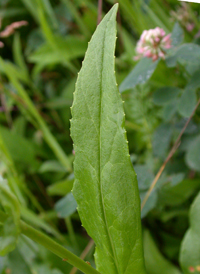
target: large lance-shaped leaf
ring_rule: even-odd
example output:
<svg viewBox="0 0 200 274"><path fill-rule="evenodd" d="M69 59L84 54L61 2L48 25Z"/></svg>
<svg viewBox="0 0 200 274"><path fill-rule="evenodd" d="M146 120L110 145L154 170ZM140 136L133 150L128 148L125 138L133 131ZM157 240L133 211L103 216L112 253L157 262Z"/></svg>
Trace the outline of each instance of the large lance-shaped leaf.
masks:
<svg viewBox="0 0 200 274"><path fill-rule="evenodd" d="M196 273L200 273L200 192L192 204L190 211L190 227L189 229L186 233L181 246L180 259L181 266L184 274Z"/></svg>
<svg viewBox="0 0 200 274"><path fill-rule="evenodd" d="M78 77L72 110L71 134L74 142L75 154L74 170L75 172L75 184L73 192L78 204L78 209L82 222L88 233L94 239L96 246L96 252L95 257L97 268L102 274L145 274L143 256L141 234L140 205L138 189L136 176L130 160L124 124L124 114L122 101L117 86L114 71L114 57L116 34L116 18L117 6L116 4L104 18L94 34L88 47L83 65Z"/></svg>

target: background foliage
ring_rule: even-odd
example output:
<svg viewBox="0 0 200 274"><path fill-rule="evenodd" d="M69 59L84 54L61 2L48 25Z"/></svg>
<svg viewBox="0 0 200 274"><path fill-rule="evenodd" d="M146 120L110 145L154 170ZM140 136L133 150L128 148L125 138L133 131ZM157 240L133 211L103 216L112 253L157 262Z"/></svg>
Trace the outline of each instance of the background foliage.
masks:
<svg viewBox="0 0 200 274"><path fill-rule="evenodd" d="M62 0L58 1L42 0L0 0L0 16L2 20L2 30L14 21L26 20L29 24L21 28L8 38L1 38L5 46L0 51L0 97L1 101L0 112L0 172L8 181L10 187L21 203L21 213L24 220L47 233L78 255L80 255L90 240L81 226L76 209L76 203L71 192L74 178L72 164L74 159L72 142L69 132L70 107L72 103L75 82L88 42L97 25L97 1L87 0ZM185 19L175 20L172 11L178 13L180 5L176 0L144 1L119 0L120 12L118 16L118 36L116 56L116 76L123 97L126 116L126 122L131 158L138 177L141 200L143 200L158 170L163 163L181 130L192 113L198 100L200 83L199 77L200 69L199 12L200 4L187 4L188 21L194 24L193 31L188 31ZM198 222L199 197L195 199L194 206L189 210L200 189L200 112L198 108L182 137L181 142L174 156L168 163L163 173L142 211L142 220L144 231L144 245L147 274L200 273L200 257L189 256L184 252L193 246L194 255L199 252L193 218ZM20 273L55 274L70 273L72 267L27 238L20 236L18 240L17 249L5 257L0 257L0 273ZM149 58L137 62L133 61L136 43L143 30L158 26L172 34L174 48L170 50L165 61L159 60L153 63ZM103 11L107 12L115 0L104 1ZM93 246L88 253L86 259L93 265Z"/></svg>

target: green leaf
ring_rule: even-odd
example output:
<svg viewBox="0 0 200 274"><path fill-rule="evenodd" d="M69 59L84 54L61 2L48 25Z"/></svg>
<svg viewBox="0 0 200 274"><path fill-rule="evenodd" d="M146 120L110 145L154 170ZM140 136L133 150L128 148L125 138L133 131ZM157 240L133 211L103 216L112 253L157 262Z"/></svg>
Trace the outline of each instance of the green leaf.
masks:
<svg viewBox="0 0 200 274"><path fill-rule="evenodd" d="M197 273L199 272L200 266L200 216L199 211L200 213L200 192L194 201L190 209L190 227L188 231L186 233L181 246L180 259L180 263L184 274Z"/></svg>
<svg viewBox="0 0 200 274"><path fill-rule="evenodd" d="M143 165L137 165L135 166L134 167L135 171L137 175L137 178L140 192L141 191L148 190L154 178L154 174L149 170L147 166Z"/></svg>
<svg viewBox="0 0 200 274"><path fill-rule="evenodd" d="M0 133L5 144L8 149L9 152L15 162L19 164L19 163L22 164L27 167L36 166L37 166L36 157L36 152L33 143L21 136L10 131L4 127L0 126Z"/></svg>
<svg viewBox="0 0 200 274"><path fill-rule="evenodd" d="M5 7L7 8L2 8L2 7L1 5L0 16L2 18L9 18L17 15L17 16L26 14L26 10L22 7L18 8L17 7L13 8Z"/></svg>
<svg viewBox="0 0 200 274"><path fill-rule="evenodd" d="M198 71L195 71L191 78L186 87L187 89L191 89L195 90L200 87L200 79L199 75L200 73L200 69L196 70Z"/></svg>
<svg viewBox="0 0 200 274"><path fill-rule="evenodd" d="M19 70L19 67L13 64L9 61L4 61L3 63L1 58L0 61L0 72L5 73L7 72L5 71L9 71L10 74L18 79L22 80L24 83L28 83L27 75L24 74L20 68ZM5 67L6 65L6 69Z"/></svg>
<svg viewBox="0 0 200 274"><path fill-rule="evenodd" d="M50 196L57 195L61 195L63 196L69 193L72 189L74 181L75 180L71 178L67 178L67 179L57 182L52 185L50 185L47 189L47 191Z"/></svg>
<svg viewBox="0 0 200 274"><path fill-rule="evenodd" d="M82 20L82 18L77 10L76 6L75 5L72 1L68 0L62 0L62 2L66 5L67 9L72 15L76 21L77 24L84 35L85 37L89 37L90 35L90 33L86 25L85 24L84 20Z"/></svg>
<svg viewBox="0 0 200 274"><path fill-rule="evenodd" d="M159 60L153 62L152 59L148 58L143 58L134 68L131 72L125 79L120 86L120 92L122 93L127 90L130 89L134 88L135 86L139 84L143 84L147 82L154 72L158 64Z"/></svg>
<svg viewBox="0 0 200 274"><path fill-rule="evenodd" d="M8 66L8 63L4 62L2 58L0 56L0 67L4 67L3 68L7 76L12 83L16 90L17 90L18 94L25 104L26 107L21 108L21 110L27 114L31 120L32 123L42 131L43 135L43 137L51 148L61 163L65 166L67 170L71 171L71 163L68 158L68 157L63 150L53 135L50 131L45 122L39 113L33 102L30 99L27 93L27 92L21 84L17 79L10 71L10 66ZM21 105L17 99L16 103L21 107Z"/></svg>
<svg viewBox="0 0 200 274"><path fill-rule="evenodd" d="M49 0L42 0L42 3L44 7L45 12L48 14L48 19L52 22L52 26L56 29L58 29L58 24L57 19L54 13L54 11Z"/></svg>
<svg viewBox="0 0 200 274"><path fill-rule="evenodd" d="M173 87L161 87L163 88L159 88L153 95L153 100L155 104L160 105L164 105L172 102L177 98L181 91L179 88Z"/></svg>
<svg viewBox="0 0 200 274"><path fill-rule="evenodd" d="M138 181L140 196L141 202L143 202L144 198L146 195L154 178L154 174L149 170L148 166L142 165L137 165L135 166L134 166ZM154 189L151 193L145 205L142 209L141 214L141 218L143 218L156 206L157 200L157 189L154 188Z"/></svg>
<svg viewBox="0 0 200 274"><path fill-rule="evenodd" d="M197 102L196 91L194 89L190 89L186 88L186 89L182 95L180 99L179 105L178 106L178 110L180 114L184 117L189 117L192 113L195 107Z"/></svg>
<svg viewBox="0 0 200 274"><path fill-rule="evenodd" d="M29 79L28 70L22 54L22 47L19 34L17 32L14 37L13 48L13 55L15 63L18 65L21 70L21 73L24 74L24 78L27 78L27 82Z"/></svg>
<svg viewBox="0 0 200 274"><path fill-rule="evenodd" d="M177 184L174 185L173 182L173 178L170 182L166 182L161 189L159 193L159 204L163 206L178 206L185 202L200 186L200 179L188 179L182 180Z"/></svg>
<svg viewBox="0 0 200 274"><path fill-rule="evenodd" d="M61 272L61 271L57 269L53 269L53 270L49 267L51 266L45 265L39 265L37 268L37 274L63 274L63 272Z"/></svg>
<svg viewBox="0 0 200 274"><path fill-rule="evenodd" d="M158 193L157 195L157 191L155 188L151 193L147 201L142 209L141 214L141 218L143 218L153 209L154 209L157 203ZM140 194L141 201L142 203L147 193L147 191L144 191L140 192Z"/></svg>
<svg viewBox="0 0 200 274"><path fill-rule="evenodd" d="M36 21L37 22L38 22L38 18L37 9L36 1L30 0L20 0L22 1L24 5L27 9L32 15Z"/></svg>
<svg viewBox="0 0 200 274"><path fill-rule="evenodd" d="M147 271L148 274L181 274L181 272L165 258L163 256L160 252L153 239L148 230L145 230L144 233L144 249L145 263Z"/></svg>
<svg viewBox="0 0 200 274"><path fill-rule="evenodd" d="M174 67L179 60L181 63L194 64L198 64L200 60L200 46L195 44L189 43L187 44L182 45L175 50L166 60L168 66L170 67Z"/></svg>
<svg viewBox="0 0 200 274"><path fill-rule="evenodd" d="M41 166L40 167L39 171L40 173L51 172L66 172L65 166L64 168L63 165L61 165L58 161L54 160L51 160L43 162Z"/></svg>
<svg viewBox="0 0 200 274"><path fill-rule="evenodd" d="M82 222L88 233L94 239L96 246L96 252L95 256L97 268L101 273L120 274L145 273L143 258L141 230L140 209L140 203L136 176L131 163L128 148L124 123L124 114L122 101L116 85L116 81L114 71L114 57L116 34L116 14L118 5L116 4L104 18L94 34L88 47L83 65L78 77L72 110L71 132L74 143L75 155L74 169L75 173L75 183L73 193L78 205L78 209Z"/></svg>
<svg viewBox="0 0 200 274"><path fill-rule="evenodd" d="M191 168L197 171L200 171L200 164L199 166L200 160L200 134L192 143L189 147L188 151L186 155L186 161L190 168Z"/></svg>
<svg viewBox="0 0 200 274"><path fill-rule="evenodd" d="M33 273L30 268L30 267L24 259L20 253L18 249L16 249L8 255L8 269L10 269L10 273L21 274L31 274Z"/></svg>
<svg viewBox="0 0 200 274"><path fill-rule="evenodd" d="M5 266L7 261L7 257L0 257L0 273L2 274L4 269L5 269Z"/></svg>
<svg viewBox="0 0 200 274"><path fill-rule="evenodd" d="M183 42L184 36L184 32L182 28L177 21L175 24L171 35L172 43L173 46L177 46L181 44Z"/></svg>
<svg viewBox="0 0 200 274"><path fill-rule="evenodd" d="M162 124L155 130L153 138L153 149L154 155L162 159L164 159L166 156L170 143L172 135L172 130L171 125L167 124Z"/></svg>
<svg viewBox="0 0 200 274"><path fill-rule="evenodd" d="M32 211L25 207L21 207L21 217L28 223L34 226L35 227L40 228L49 233L53 235L58 238L59 238L59 235L57 231L50 225L43 220L36 214Z"/></svg>
<svg viewBox="0 0 200 274"><path fill-rule="evenodd" d="M7 214L7 216L4 222L2 224L0 221L0 256L4 256L8 253L15 249L18 237L20 233L20 209L19 204L16 198L12 193L9 188L9 187L4 179L3 181L1 177L0 180L0 203L4 209Z"/></svg>
<svg viewBox="0 0 200 274"><path fill-rule="evenodd" d="M76 210L77 206L76 200L74 198L72 193L70 193L68 194L57 202L55 205L55 209L57 213L59 218L66 218L73 214Z"/></svg>
<svg viewBox="0 0 200 274"><path fill-rule="evenodd" d="M75 58L81 57L84 55L86 48L87 44L86 41L82 40L81 39L74 36L69 36L65 39L61 37L56 36L55 39L55 47L53 47L48 43L42 44L34 53L29 56L29 61L35 63L41 64L44 67L51 64L64 63L65 61L69 61Z"/></svg>
<svg viewBox="0 0 200 274"><path fill-rule="evenodd" d="M164 105L163 110L163 114L162 116L165 122L169 122L175 114L177 110L177 106L179 101L177 100L179 99L175 99L174 101L168 104Z"/></svg>

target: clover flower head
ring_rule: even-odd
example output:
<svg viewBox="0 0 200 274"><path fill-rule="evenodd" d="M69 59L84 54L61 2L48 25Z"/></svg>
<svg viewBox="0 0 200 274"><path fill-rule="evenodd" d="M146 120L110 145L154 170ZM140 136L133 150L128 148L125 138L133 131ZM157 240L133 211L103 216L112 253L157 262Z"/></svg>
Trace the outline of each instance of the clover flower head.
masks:
<svg viewBox="0 0 200 274"><path fill-rule="evenodd" d="M183 3L182 1L181 6L179 6L174 12L173 9L170 13L173 21L177 21L189 32L191 32L195 27L194 21L193 20L189 11L189 7L187 3Z"/></svg>
<svg viewBox="0 0 200 274"><path fill-rule="evenodd" d="M135 61L143 57L153 58L151 60L155 61L159 58L165 59L166 54L166 50L171 48L172 47L171 42L171 34L166 35L165 31L161 28L157 27L155 29L145 30L143 32L137 44L136 48L137 56L134 57Z"/></svg>

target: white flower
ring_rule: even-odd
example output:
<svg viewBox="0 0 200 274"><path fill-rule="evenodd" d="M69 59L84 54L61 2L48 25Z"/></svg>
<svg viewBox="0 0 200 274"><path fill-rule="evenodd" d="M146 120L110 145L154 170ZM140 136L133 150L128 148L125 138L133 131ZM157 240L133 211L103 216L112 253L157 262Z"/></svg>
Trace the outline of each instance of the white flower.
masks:
<svg viewBox="0 0 200 274"><path fill-rule="evenodd" d="M143 57L144 57L152 58L153 62L159 58L165 59L166 51L166 50L171 48L172 47L171 42L171 34L166 35L165 31L162 29L158 27L154 28L156 29L144 30L137 44L136 48L137 56L133 59L137 60Z"/></svg>

